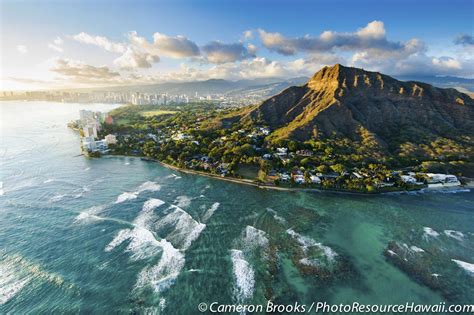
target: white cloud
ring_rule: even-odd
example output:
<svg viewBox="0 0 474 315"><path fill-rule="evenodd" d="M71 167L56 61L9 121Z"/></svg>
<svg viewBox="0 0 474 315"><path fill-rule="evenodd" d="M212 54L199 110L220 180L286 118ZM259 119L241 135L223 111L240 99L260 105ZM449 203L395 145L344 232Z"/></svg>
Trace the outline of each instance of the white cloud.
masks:
<svg viewBox="0 0 474 315"><path fill-rule="evenodd" d="M73 39L81 43L98 46L108 51L118 53L123 53L126 51L126 47L122 43L118 43L111 41L105 37L101 36L97 36L88 34L84 32L82 32L71 37L73 38Z"/></svg>
<svg viewBox="0 0 474 315"><path fill-rule="evenodd" d="M81 83L88 82L101 82L115 80L120 78L120 74L118 72L112 71L109 67L105 66L99 66L99 67L87 64L83 62L69 59L61 59L57 58L53 60L55 64L53 66L50 70L55 73L60 75L67 79L77 82Z"/></svg>
<svg viewBox="0 0 474 315"><path fill-rule="evenodd" d="M57 52L62 53L64 51L62 47L63 41L60 37L57 37L57 38L53 40L53 42L48 44L48 48L49 48Z"/></svg>
<svg viewBox="0 0 474 315"><path fill-rule="evenodd" d="M346 33L330 31L325 31L316 37L308 35L302 37L288 38L277 32L273 33L260 29L259 32L263 45L268 49L279 53L283 55L294 55L301 52L334 52L335 50L352 51L357 51L370 49L382 52L389 51L403 51L406 47L407 43L403 43L394 41L390 41L386 38L386 34L383 21L372 21L362 28L352 33Z"/></svg>
<svg viewBox="0 0 474 315"><path fill-rule="evenodd" d="M210 63L219 64L233 62L255 57L256 47L253 45L245 46L241 43L236 43L226 44L219 41L213 41L202 47L202 49L205 55L205 59Z"/></svg>
<svg viewBox="0 0 474 315"><path fill-rule="evenodd" d="M23 45L17 45L17 50L20 54L24 54L28 53L28 49L27 46Z"/></svg>
<svg viewBox="0 0 474 315"><path fill-rule="evenodd" d="M126 52L121 56L114 60L114 63L120 67L120 68L128 70L140 68L151 68L154 63L159 62L160 59L158 55L152 54L144 50L140 50L133 47L128 47Z"/></svg>
<svg viewBox="0 0 474 315"><path fill-rule="evenodd" d="M251 30L247 30L243 32L243 37L245 40L249 40L253 39L253 31Z"/></svg>

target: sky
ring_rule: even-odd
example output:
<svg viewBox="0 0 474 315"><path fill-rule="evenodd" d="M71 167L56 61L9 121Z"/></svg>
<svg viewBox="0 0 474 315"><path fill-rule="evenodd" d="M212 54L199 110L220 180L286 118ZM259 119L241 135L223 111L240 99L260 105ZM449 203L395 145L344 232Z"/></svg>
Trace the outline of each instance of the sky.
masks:
<svg viewBox="0 0 474 315"><path fill-rule="evenodd" d="M90 1L22 1L0 0L1 53L0 90L37 90L78 87L91 87L157 83L171 81L191 81L215 78L232 80L266 78L290 78L311 75L322 67L339 63L397 76L454 76L474 78L474 0L428 1L368 1L239 0L111 1L102 0Z"/></svg>

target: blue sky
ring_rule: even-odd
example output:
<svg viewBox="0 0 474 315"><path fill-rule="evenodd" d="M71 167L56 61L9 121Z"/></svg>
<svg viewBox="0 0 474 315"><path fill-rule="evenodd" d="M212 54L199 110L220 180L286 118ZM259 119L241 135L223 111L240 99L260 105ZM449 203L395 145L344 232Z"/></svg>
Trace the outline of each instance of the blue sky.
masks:
<svg viewBox="0 0 474 315"><path fill-rule="evenodd" d="M323 66L338 62L395 75L453 75L473 77L473 41L474 1L237 1L198 1L1 1L2 53L2 89L38 88L108 85L217 78L231 79L309 75Z"/></svg>

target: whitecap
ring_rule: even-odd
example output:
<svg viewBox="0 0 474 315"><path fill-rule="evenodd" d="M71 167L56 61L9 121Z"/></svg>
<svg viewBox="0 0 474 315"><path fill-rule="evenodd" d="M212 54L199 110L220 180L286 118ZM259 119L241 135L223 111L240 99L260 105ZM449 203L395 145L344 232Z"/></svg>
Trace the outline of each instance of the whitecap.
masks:
<svg viewBox="0 0 474 315"><path fill-rule="evenodd" d="M423 227L424 234L423 236L426 240L428 237L432 237L435 238L439 236L439 233L431 228L429 227Z"/></svg>
<svg viewBox="0 0 474 315"><path fill-rule="evenodd" d="M156 293L160 293L167 289L172 285L173 285L181 270L184 266L185 260L184 254L173 246L172 244L165 239L162 239L159 243L162 250L162 255L157 265L145 268L139 273L135 288L140 288L150 286L154 289Z"/></svg>
<svg viewBox="0 0 474 315"><path fill-rule="evenodd" d="M23 289L33 278L29 275L23 275L19 274L14 268L8 264L0 263L0 273L2 276L0 279L0 305L4 304L7 302Z"/></svg>
<svg viewBox="0 0 474 315"><path fill-rule="evenodd" d="M246 226L245 230L242 232L241 239L243 248L247 250L252 250L258 247L267 247L269 242L265 232L256 228L252 226Z"/></svg>
<svg viewBox="0 0 474 315"><path fill-rule="evenodd" d="M460 267L466 271L472 276L474 276L474 264L465 262L460 260L452 259L450 259L454 262Z"/></svg>
<svg viewBox="0 0 474 315"><path fill-rule="evenodd" d="M249 263L245 258L243 253L241 250L233 249L231 251L231 258L233 266L234 286L234 296L237 303L242 303L251 298L253 294L255 284L254 271L252 267Z"/></svg>
<svg viewBox="0 0 474 315"><path fill-rule="evenodd" d="M142 192L148 191L152 191L153 192L158 191L161 189L161 185L158 184L158 183L150 181L146 181L148 182L145 182L139 186L137 192L138 194Z"/></svg>
<svg viewBox="0 0 474 315"><path fill-rule="evenodd" d="M420 253L425 252L425 250L423 250L423 249L416 246L411 246L410 249L415 252Z"/></svg>
<svg viewBox="0 0 474 315"><path fill-rule="evenodd" d="M166 215L157 222L156 226L158 230L166 230L172 227L174 228L171 232L167 234L166 238L176 246L184 250L186 250L191 245L193 241L197 239L206 226L205 224L198 222L192 218L192 216L182 209L176 206L171 206L170 209L175 209Z"/></svg>
<svg viewBox="0 0 474 315"><path fill-rule="evenodd" d="M55 179L50 178L43 181L44 184L56 181Z"/></svg>
<svg viewBox="0 0 474 315"><path fill-rule="evenodd" d="M202 221L205 222L213 215L215 211L219 208L220 204L219 202L215 202L204 214L202 218Z"/></svg>
<svg viewBox="0 0 474 315"><path fill-rule="evenodd" d="M285 224L286 222L286 220L282 217L278 215L276 211L270 208L267 208L267 211L271 213L272 215L273 213L273 218L277 221L282 224Z"/></svg>
<svg viewBox="0 0 474 315"><path fill-rule="evenodd" d="M83 170L85 171L89 171L90 169L90 167L88 167Z"/></svg>
<svg viewBox="0 0 474 315"><path fill-rule="evenodd" d="M145 228L141 227L136 227L132 229L126 229L120 230L113 240L106 246L105 251L108 252L112 251L116 247L120 245L128 239L129 243L125 250L127 252L131 252L131 259L134 260L146 259L153 256L159 252L160 242L156 240L152 232Z"/></svg>
<svg viewBox="0 0 474 315"><path fill-rule="evenodd" d="M190 206L191 202L192 199L188 196L182 195L183 196L178 196L175 201L176 206L180 207L181 208L185 208Z"/></svg>
<svg viewBox="0 0 474 315"><path fill-rule="evenodd" d="M136 192L124 192L118 196L116 201L115 202L116 204L131 200L135 199L138 197L138 193Z"/></svg>
<svg viewBox="0 0 474 315"><path fill-rule="evenodd" d="M66 194L56 194L56 195L50 198L49 201L50 202L57 202L61 200L68 195Z"/></svg>
<svg viewBox="0 0 474 315"><path fill-rule="evenodd" d="M335 259L338 255L331 247L320 244L322 243L317 242L310 238L302 235L298 233L291 229L288 229L287 232L290 236L294 237L301 246L302 248L304 253L308 253L307 252L310 247L316 247L320 249L326 257L329 262L334 262Z"/></svg>
<svg viewBox="0 0 474 315"><path fill-rule="evenodd" d="M464 234L462 232L453 230L444 230L444 234L449 237L453 238L459 241L462 241L464 237Z"/></svg>

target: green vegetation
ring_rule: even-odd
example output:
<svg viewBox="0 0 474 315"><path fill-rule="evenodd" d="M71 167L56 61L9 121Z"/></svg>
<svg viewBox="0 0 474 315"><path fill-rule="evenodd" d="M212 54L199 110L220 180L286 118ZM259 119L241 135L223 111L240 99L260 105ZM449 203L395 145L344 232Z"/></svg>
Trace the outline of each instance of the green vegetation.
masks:
<svg viewBox="0 0 474 315"><path fill-rule="evenodd" d="M404 182L401 177L404 171L425 172L431 171L457 173L472 170L473 160L473 140L465 136L463 143L446 138L440 138L429 140L420 139L420 143L402 142L398 145L392 143L383 145L367 130L361 127L355 140L335 133L328 137L315 137L305 142L286 139L273 140L271 130L265 126L248 124L244 125L237 120L227 118L236 116L234 110L226 110L215 108L212 104L202 104L188 104L171 107L159 106L126 106L118 108L110 113L115 122L128 121L125 125L118 123L103 126L102 135L112 133L117 135L118 142L112 151L116 154L137 155L157 160L175 166L213 174L254 180L265 185L278 185L284 187L301 187L362 192L371 193L382 191L403 190L421 188L426 180L422 175L416 177L418 184ZM158 113L145 115L142 113Z"/></svg>

